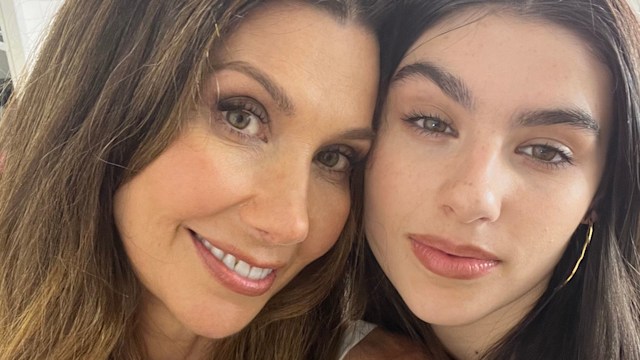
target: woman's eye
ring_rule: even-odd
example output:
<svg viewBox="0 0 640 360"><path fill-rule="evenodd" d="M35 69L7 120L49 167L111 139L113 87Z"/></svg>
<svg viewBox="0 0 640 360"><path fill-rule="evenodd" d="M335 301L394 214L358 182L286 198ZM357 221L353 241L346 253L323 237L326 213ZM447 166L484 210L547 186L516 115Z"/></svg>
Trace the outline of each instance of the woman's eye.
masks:
<svg viewBox="0 0 640 360"><path fill-rule="evenodd" d="M228 111L223 111L222 114L226 121L232 126L236 129L240 130L244 133L251 136L255 136L259 134L261 122L259 118L255 115L248 111L244 110L232 110Z"/></svg>
<svg viewBox="0 0 640 360"><path fill-rule="evenodd" d="M337 150L328 150L320 152L316 156L316 161L326 168L331 171L338 172L347 172L351 167L352 160L350 159L349 155L344 154Z"/></svg>
<svg viewBox="0 0 640 360"><path fill-rule="evenodd" d="M225 125L225 129L233 135L243 137L247 139L256 138L266 142L268 138L267 129L268 117L266 111L262 105L254 99L246 97L235 97L220 101L217 106L220 115L220 121Z"/></svg>
<svg viewBox="0 0 640 360"><path fill-rule="evenodd" d="M550 145L536 144L538 145L530 145L519 148L519 152L528 156L532 158L546 163L559 165L564 164L572 164L572 155L569 149L560 148Z"/></svg>
<svg viewBox="0 0 640 360"><path fill-rule="evenodd" d="M437 116L429 115L418 114L414 114L405 118L405 120L422 132L431 135L440 135L445 134L455 136L457 135L457 132L445 121Z"/></svg>
<svg viewBox="0 0 640 360"><path fill-rule="evenodd" d="M434 132L443 132L441 133L447 132L447 130L451 128L444 122L438 119L430 118L425 118L418 120L416 123L427 130Z"/></svg>

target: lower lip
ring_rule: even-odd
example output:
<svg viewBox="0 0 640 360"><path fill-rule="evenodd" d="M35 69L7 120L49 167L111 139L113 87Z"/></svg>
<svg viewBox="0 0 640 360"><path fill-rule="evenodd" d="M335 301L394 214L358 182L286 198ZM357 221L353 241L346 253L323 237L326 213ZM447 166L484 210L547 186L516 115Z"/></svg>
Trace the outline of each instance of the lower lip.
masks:
<svg viewBox="0 0 640 360"><path fill-rule="evenodd" d="M452 255L435 248L416 241L412 240L412 248L414 253L423 266L433 273L440 276L448 278L464 280L475 279L486 275L498 265L500 261L463 257Z"/></svg>
<svg viewBox="0 0 640 360"><path fill-rule="evenodd" d="M239 294L249 296L260 296L267 292L272 286L276 277L275 271L270 274L265 278L260 280L253 280L242 277L233 271L229 269L220 261L210 253L208 249L198 240L192 237L198 253L212 275L223 285L230 290Z"/></svg>

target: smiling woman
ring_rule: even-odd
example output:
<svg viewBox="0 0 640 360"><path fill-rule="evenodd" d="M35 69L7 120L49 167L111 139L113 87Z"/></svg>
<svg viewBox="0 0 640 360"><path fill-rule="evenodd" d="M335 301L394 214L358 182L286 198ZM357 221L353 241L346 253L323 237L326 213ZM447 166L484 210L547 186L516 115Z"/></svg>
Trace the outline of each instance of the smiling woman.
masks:
<svg viewBox="0 0 640 360"><path fill-rule="evenodd" d="M17 93L0 131L0 143L6 162L0 181L0 359L179 359L328 359L336 357L341 333L345 279L335 278L335 273L344 273L357 211L359 167L372 141L371 120L378 88L378 47L372 27L373 8L356 1L68 1L63 5L30 77Z"/></svg>

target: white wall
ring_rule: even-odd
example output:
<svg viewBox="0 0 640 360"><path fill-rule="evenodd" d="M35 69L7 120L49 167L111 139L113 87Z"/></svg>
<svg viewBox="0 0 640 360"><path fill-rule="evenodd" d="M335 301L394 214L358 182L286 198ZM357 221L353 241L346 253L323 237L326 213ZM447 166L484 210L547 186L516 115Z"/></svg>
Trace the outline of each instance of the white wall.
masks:
<svg viewBox="0 0 640 360"><path fill-rule="evenodd" d="M10 70L10 69L7 56L5 51L0 51L0 79L9 78Z"/></svg>
<svg viewBox="0 0 640 360"><path fill-rule="evenodd" d="M55 12L62 3L62 0L0 0L0 27L2 27L5 40L5 46L7 49L8 60L12 75L15 79L16 74L21 74L33 56Z"/></svg>
<svg viewBox="0 0 640 360"><path fill-rule="evenodd" d="M42 39L42 35L50 23L51 19L62 2L61 0L13 0L15 4L16 14L19 19L24 50L28 57L35 52L37 46Z"/></svg>

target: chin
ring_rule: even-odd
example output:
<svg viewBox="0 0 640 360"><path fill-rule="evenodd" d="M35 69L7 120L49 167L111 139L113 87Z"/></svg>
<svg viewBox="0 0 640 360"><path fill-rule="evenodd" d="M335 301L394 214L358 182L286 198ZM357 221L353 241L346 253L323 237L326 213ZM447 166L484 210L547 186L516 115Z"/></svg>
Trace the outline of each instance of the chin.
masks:
<svg viewBox="0 0 640 360"><path fill-rule="evenodd" d="M210 339L222 339L236 334L249 325L263 307L240 307L236 305L231 309L219 306L209 311L197 312L193 312L187 315L183 320L183 325L193 333L199 336Z"/></svg>

